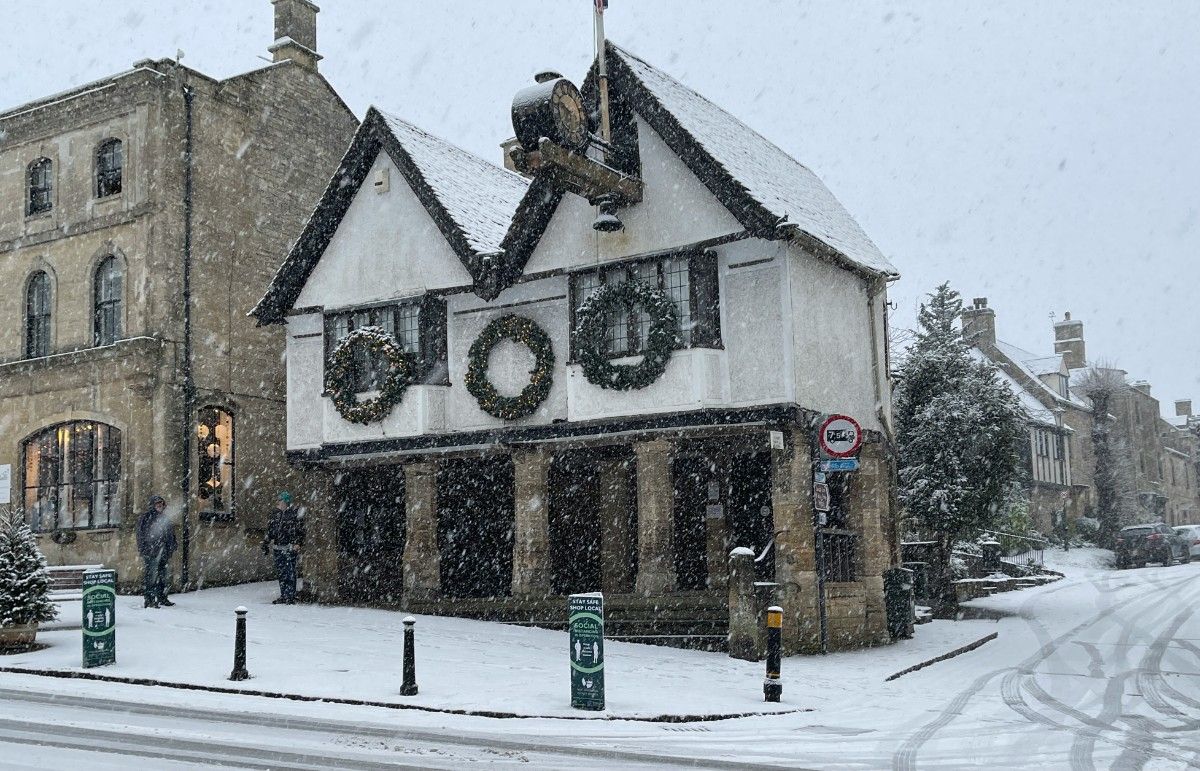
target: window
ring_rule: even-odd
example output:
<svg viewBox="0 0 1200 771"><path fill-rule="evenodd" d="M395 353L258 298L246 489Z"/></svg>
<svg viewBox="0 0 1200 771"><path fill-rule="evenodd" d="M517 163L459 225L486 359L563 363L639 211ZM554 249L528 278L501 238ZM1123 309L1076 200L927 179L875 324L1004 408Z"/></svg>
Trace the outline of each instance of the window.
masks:
<svg viewBox="0 0 1200 771"><path fill-rule="evenodd" d="M35 358L47 356L50 352L51 296L50 278L45 271L37 271L31 277L27 286L26 309L26 357Z"/></svg>
<svg viewBox="0 0 1200 771"><path fill-rule="evenodd" d="M856 580L856 562L857 534L850 530L851 522L851 472L830 472L825 475L830 495L830 507L824 524L818 531L824 558L824 580L832 582L852 582Z"/></svg>
<svg viewBox="0 0 1200 771"><path fill-rule="evenodd" d="M23 446L24 500L26 516L31 528L37 532L68 529L113 527L119 523L121 511L120 478L121 433L117 428L103 424L83 421L62 424L45 429L26 440Z"/></svg>
<svg viewBox="0 0 1200 771"><path fill-rule="evenodd" d="M96 197L101 198L122 193L123 156L122 142L117 139L107 139L99 145L96 155Z"/></svg>
<svg viewBox="0 0 1200 771"><path fill-rule="evenodd" d="M41 158L31 163L28 168L28 190L27 215L31 216L50 211L53 205L52 199L53 187L52 177L53 173L53 165L50 159Z"/></svg>
<svg viewBox="0 0 1200 771"><path fill-rule="evenodd" d="M111 344L122 338L122 310L123 278L120 265L116 257L110 255L101 262L95 273L94 292L94 344L98 346Z"/></svg>
<svg viewBox="0 0 1200 771"><path fill-rule="evenodd" d="M682 347L720 347L719 302L716 255L712 252L673 256L621 264L600 269L571 274L572 331L576 325L576 312L590 296L602 286L630 281L640 281L662 289L674 302L679 318ZM627 309L616 310L609 314L606 341L607 352L610 357L634 356L644 351L650 327L650 316L640 307L631 312Z"/></svg>
<svg viewBox="0 0 1200 771"><path fill-rule="evenodd" d="M234 491L233 482L234 460L234 425L232 415L225 410L215 407L205 407L199 411L197 423L197 441L198 461L197 494L201 516L210 519L232 519L234 512Z"/></svg>
<svg viewBox="0 0 1200 771"><path fill-rule="evenodd" d="M326 315L325 321L325 341L326 361L340 342L356 329L373 326L395 339L401 349L412 357L415 382L448 384L448 372L446 354L446 319L444 298L427 296L421 300ZM378 390L387 374L387 363L382 360L372 360L367 352L360 347L354 351L355 388L359 392Z"/></svg>

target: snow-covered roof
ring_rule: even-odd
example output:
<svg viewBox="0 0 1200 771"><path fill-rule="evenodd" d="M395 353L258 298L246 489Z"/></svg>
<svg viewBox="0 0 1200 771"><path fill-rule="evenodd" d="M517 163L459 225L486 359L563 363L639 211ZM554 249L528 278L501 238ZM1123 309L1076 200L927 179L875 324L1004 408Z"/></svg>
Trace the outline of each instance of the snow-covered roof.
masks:
<svg viewBox="0 0 1200 771"><path fill-rule="evenodd" d="M1057 422L1053 412L1046 408L1042 402L1016 380L1006 373L1002 368L996 367L995 371L996 375L1010 390L1017 398L1029 421L1052 427L1057 427ZM969 350L970 355L978 361L990 364L994 364L983 351L972 346Z"/></svg>
<svg viewBox="0 0 1200 771"><path fill-rule="evenodd" d="M790 223L838 252L854 264L873 272L896 275L897 271L838 200L812 171L771 142L714 103L633 54L615 45L609 47L653 98L744 191L755 202L783 223Z"/></svg>
<svg viewBox="0 0 1200 771"><path fill-rule="evenodd" d="M1068 396L1064 396L1040 380L1040 375L1061 372L1061 355L1051 356L1040 356L1012 344L997 339L995 343L997 349L1036 383L1042 392L1057 402L1067 403L1080 408L1089 408L1088 403L1076 395L1068 388Z"/></svg>
<svg viewBox="0 0 1200 771"><path fill-rule="evenodd" d="M482 254L499 252L515 212L528 187L527 180L519 175L476 156L443 139L437 137L394 115L379 111L387 127L412 160L413 164L460 230L473 251Z"/></svg>

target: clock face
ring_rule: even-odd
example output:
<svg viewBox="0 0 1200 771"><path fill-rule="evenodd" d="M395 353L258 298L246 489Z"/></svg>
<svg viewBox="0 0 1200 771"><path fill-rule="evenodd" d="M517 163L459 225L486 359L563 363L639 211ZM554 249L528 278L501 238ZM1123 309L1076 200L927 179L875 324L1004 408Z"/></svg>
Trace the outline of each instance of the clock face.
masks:
<svg viewBox="0 0 1200 771"><path fill-rule="evenodd" d="M582 149L588 142L588 126L582 97L577 88L568 81L562 80L555 86L551 98L551 106L556 127L564 144L573 149Z"/></svg>

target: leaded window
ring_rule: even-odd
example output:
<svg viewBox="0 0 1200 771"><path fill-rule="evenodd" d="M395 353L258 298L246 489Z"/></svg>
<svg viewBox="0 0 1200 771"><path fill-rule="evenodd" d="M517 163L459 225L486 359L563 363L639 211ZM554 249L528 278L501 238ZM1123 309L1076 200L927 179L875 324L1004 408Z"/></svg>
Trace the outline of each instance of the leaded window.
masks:
<svg viewBox="0 0 1200 771"><path fill-rule="evenodd" d="M413 364L414 378L417 382L443 384L447 382L445 304L443 299L428 296L419 300L329 314L325 318L325 340L326 362L339 344L354 330L370 327L377 329L394 339L402 350L410 356ZM360 393L378 390L387 374L388 364L384 359L374 359L363 347L356 347L354 354L355 389Z"/></svg>
<svg viewBox="0 0 1200 771"><path fill-rule="evenodd" d="M28 168L28 178L27 215L34 215L50 211L53 205L53 165L51 160L47 158L41 158L31 163Z"/></svg>
<svg viewBox="0 0 1200 771"><path fill-rule="evenodd" d="M217 407L205 407L199 411L197 422L197 444L198 460L197 493L200 516L210 519L232 519L234 512L234 422L231 413Z"/></svg>
<svg viewBox="0 0 1200 771"><path fill-rule="evenodd" d="M98 146L96 157L96 196L100 198L121 193L122 189L123 161L123 146L121 141L117 139L107 139Z"/></svg>
<svg viewBox="0 0 1200 771"><path fill-rule="evenodd" d="M111 344L122 338L123 275L119 261L115 256L109 256L101 262L96 271L94 285L94 344L98 346Z"/></svg>
<svg viewBox="0 0 1200 771"><path fill-rule="evenodd" d="M674 302L679 319L682 347L721 347L719 313L719 298L716 259L715 254L706 252L635 261L571 274L572 336L577 323L577 312L586 300L602 286L630 281L640 281L663 290ZM637 307L632 312L623 308L614 309L607 317L606 352L610 357L634 356L645 350L649 334L650 318L643 308Z"/></svg>
<svg viewBox="0 0 1200 771"><path fill-rule="evenodd" d="M35 358L47 356L50 351L51 317L51 286L48 274L44 271L38 271L31 276L27 287L26 306L26 357Z"/></svg>
<svg viewBox="0 0 1200 771"><path fill-rule="evenodd" d="M35 532L42 532L65 529L106 528L118 525L121 517L121 431L109 425L87 421L78 421L58 425L42 430L23 443L24 507L28 523Z"/></svg>

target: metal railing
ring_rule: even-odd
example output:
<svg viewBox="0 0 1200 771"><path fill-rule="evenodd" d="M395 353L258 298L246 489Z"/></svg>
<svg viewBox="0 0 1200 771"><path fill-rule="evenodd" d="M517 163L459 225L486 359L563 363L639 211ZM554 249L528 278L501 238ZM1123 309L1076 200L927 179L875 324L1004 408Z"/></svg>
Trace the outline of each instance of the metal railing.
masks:
<svg viewBox="0 0 1200 771"><path fill-rule="evenodd" d="M1034 565L1041 567L1044 563L1044 551L1048 545L1048 541L1043 538L1025 536L999 531L989 531L988 535L1000 543L1002 557L1011 562Z"/></svg>

